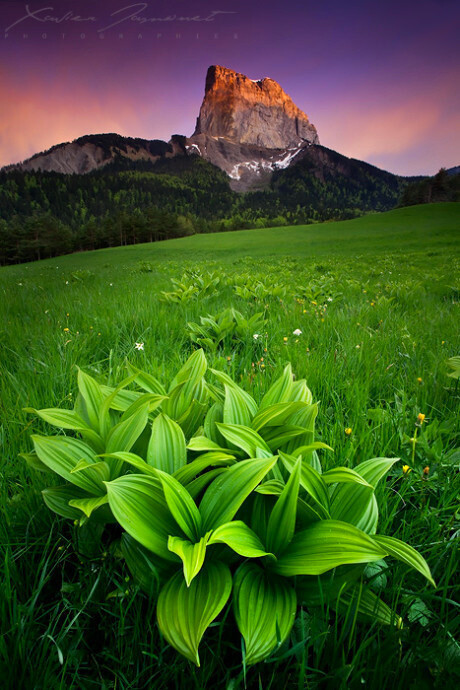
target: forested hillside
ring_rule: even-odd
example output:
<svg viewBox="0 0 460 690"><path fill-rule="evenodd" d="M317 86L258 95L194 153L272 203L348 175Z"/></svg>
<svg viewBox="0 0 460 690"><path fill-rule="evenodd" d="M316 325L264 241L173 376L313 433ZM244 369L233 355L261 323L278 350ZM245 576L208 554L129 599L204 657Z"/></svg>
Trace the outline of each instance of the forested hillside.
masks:
<svg viewBox="0 0 460 690"><path fill-rule="evenodd" d="M0 263L4 264L34 260L73 251L155 241L190 234L249 228L311 223L325 220L352 218L370 210L383 211L394 207L406 182L402 179L361 162L353 161L322 147L312 147L315 151L314 157L306 157L288 169L275 172L269 187L266 191L238 194L230 189L228 177L224 172L197 156L179 156L161 159L156 163L118 159L101 169L85 175L68 175L50 172L27 172L12 170L0 173Z"/></svg>

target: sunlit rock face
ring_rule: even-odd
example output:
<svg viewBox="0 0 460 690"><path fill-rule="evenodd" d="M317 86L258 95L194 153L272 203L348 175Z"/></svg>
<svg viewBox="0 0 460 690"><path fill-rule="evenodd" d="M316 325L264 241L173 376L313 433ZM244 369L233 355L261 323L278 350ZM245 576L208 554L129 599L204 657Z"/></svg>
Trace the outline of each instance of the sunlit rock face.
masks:
<svg viewBox="0 0 460 690"><path fill-rule="evenodd" d="M237 191L261 189L268 187L273 171L285 168L299 160L306 148L319 143L317 131L306 115L294 103L277 82L269 78L253 80L244 75L221 66L211 66L207 73L204 96L194 133L186 142L187 153L201 156L229 174L231 187Z"/></svg>
<svg viewBox="0 0 460 690"><path fill-rule="evenodd" d="M204 134L215 137L224 138L234 143L251 144L261 148L280 149L298 146L303 142L318 144L319 140L316 128L309 121L308 116L299 109L276 81L269 78L254 81L243 75L221 66L211 66L207 73L204 98L200 111L194 135Z"/></svg>

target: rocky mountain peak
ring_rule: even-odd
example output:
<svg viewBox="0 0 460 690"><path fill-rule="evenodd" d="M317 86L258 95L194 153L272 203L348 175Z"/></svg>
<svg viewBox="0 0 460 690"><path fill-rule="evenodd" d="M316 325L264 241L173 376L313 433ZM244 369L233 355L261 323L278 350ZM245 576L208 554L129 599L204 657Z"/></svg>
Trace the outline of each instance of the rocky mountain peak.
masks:
<svg viewBox="0 0 460 690"><path fill-rule="evenodd" d="M241 144L250 144L269 149L285 149L305 142L319 144L316 128L310 123L307 115L296 106L290 97L275 80L268 78L253 80L242 74L221 66L214 65L208 68L205 86L205 94L195 129L194 136L201 134L224 139Z"/></svg>

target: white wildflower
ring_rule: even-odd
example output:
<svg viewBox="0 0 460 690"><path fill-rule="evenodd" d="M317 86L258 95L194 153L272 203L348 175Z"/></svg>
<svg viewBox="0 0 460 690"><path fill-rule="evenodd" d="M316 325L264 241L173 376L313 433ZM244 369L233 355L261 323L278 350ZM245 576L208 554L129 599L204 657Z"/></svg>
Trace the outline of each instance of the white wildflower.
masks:
<svg viewBox="0 0 460 690"><path fill-rule="evenodd" d="M254 340L258 340L261 335L257 333L253 334L253 336Z"/></svg>
<svg viewBox="0 0 460 690"><path fill-rule="evenodd" d="M135 344L135 348L138 350L144 350L144 343L142 342L136 342Z"/></svg>
<svg viewBox="0 0 460 690"><path fill-rule="evenodd" d="M297 329L293 331L293 335L294 335L298 336L302 334L302 331L299 329Z"/></svg>
<svg viewBox="0 0 460 690"><path fill-rule="evenodd" d="M332 302L333 300L333 298L332 297L328 297L327 300L328 302Z"/></svg>

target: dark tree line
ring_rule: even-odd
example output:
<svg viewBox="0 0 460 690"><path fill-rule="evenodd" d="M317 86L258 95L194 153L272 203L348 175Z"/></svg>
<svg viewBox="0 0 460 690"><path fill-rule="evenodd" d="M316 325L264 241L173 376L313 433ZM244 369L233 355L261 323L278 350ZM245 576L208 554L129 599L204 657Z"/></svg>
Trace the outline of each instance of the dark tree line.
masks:
<svg viewBox="0 0 460 690"><path fill-rule="evenodd" d="M403 191L399 205L404 206L428 203L445 202L453 201L456 202L460 201L460 174L449 175L447 169L441 168L439 172L433 177L424 179L408 184Z"/></svg>
<svg viewBox="0 0 460 690"><path fill-rule="evenodd" d="M264 191L241 194L232 191L225 173L197 156L164 158L154 164L144 161L133 162L121 158L110 165L85 175L68 175L49 172L25 172L14 170L0 173L0 265L41 259L75 251L157 241L191 234L318 222L326 220L351 218L370 210L387 210L395 206L406 181L357 161L352 161L322 147L316 147L312 158L305 159L290 168L274 173L270 187Z"/></svg>

